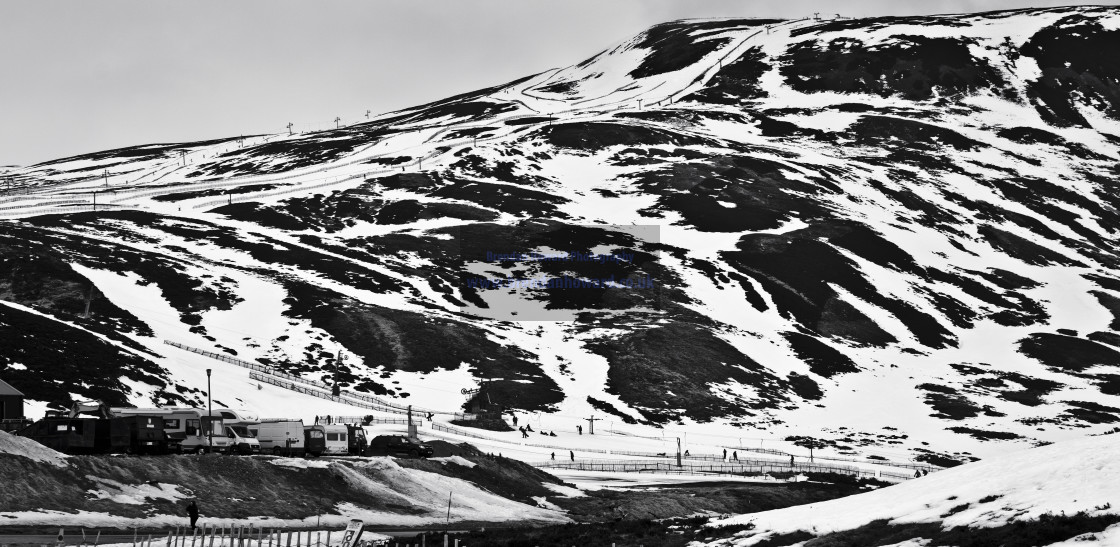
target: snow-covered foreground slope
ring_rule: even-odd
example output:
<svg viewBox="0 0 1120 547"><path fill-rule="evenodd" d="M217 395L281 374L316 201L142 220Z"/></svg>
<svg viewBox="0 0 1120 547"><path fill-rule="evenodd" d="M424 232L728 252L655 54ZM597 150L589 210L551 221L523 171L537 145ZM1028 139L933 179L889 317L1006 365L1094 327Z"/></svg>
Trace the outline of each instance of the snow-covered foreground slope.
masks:
<svg viewBox="0 0 1120 547"><path fill-rule="evenodd" d="M893 526L924 523L939 524L944 530L956 527L995 528L1017 522L1036 521L1045 515L1073 515L1082 513L1090 517L1120 514L1120 501L1117 490L1120 479L1120 440L1114 434L1055 443L1051 445L1012 452L980 462L976 462L887 488L831 501L754 514L736 516L713 522L713 526L754 524L754 528L712 545L749 546L775 537L801 531L817 536L852 530L877 521ZM1120 525L1114 525L1097 537L1098 545L1120 544ZM787 545L778 541L767 545Z"/></svg>
<svg viewBox="0 0 1120 547"><path fill-rule="evenodd" d="M948 463L1111 429L1120 421L1120 281L1115 237L1120 227L1117 160L1120 155L1120 70L1099 52L1120 48L1120 13L1114 8L1057 8L956 16L786 21L740 20L690 21L659 25L582 63L329 131L134 147L83 155L11 171L16 190L0 195L0 295L0 376L28 394L34 415L77 399L100 398L116 404L196 404L205 400L205 369L214 369L215 399L266 416L396 416L383 408L293 393L275 380L338 384L348 393L448 413L463 410L463 391L485 382L483 398L562 435L565 448L613 450L612 441L577 433L590 419L654 452L673 452L678 438L695 453L760 447L807 457L809 445L826 454ZM267 378L164 342L237 358L276 373Z"/></svg>

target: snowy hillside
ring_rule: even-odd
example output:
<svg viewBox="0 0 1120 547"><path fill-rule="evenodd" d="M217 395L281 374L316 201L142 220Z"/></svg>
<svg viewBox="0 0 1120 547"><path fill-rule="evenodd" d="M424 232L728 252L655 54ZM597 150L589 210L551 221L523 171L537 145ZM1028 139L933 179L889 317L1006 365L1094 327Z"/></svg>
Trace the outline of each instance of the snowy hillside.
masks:
<svg viewBox="0 0 1120 547"><path fill-rule="evenodd" d="M921 545L951 529L967 527L979 529L961 533L976 545L997 545L996 532L1017 522L1036 521L1037 528L1044 528L1047 516L1071 517L1078 514L1100 521L1103 532L1080 537L1078 541L1099 541L1098 545L1120 544L1120 507L1116 507L1116 484L1120 484L1120 462L1117 458L1120 441L1113 435L1067 441L1048 446L1023 450L927 476L889 488L830 501L735 517L713 522L714 527L752 524L751 529L710 545L750 546L768 540L772 546L799 544L809 538L864 528L866 544L873 544L868 538L892 527L892 542ZM1032 535L1016 530L1018 545ZM1035 541L1033 545L1050 545L1050 541ZM1037 532L1034 539L1041 540L1046 536Z"/></svg>
<svg viewBox="0 0 1120 547"><path fill-rule="evenodd" d="M207 368L214 368L214 398L265 415L386 415L391 403L451 413L462 410L463 390L488 379L488 398L594 449L596 440L573 432L594 415L602 431L655 439L666 452L682 436L686 447L762 447L802 453L812 443L830 453L932 461L961 460L1110 429L1120 420L1120 280L1115 236L1120 225L1120 68L1111 52L1120 48L1120 9L1062 8L937 17L775 21L755 19L687 21L662 24L580 63L325 132L250 136L109 150L12 170L12 189L0 195L0 226L0 376L33 399L33 412L87 398L142 405L204 401ZM294 393L275 382L315 382L328 392L335 375L350 398L340 403ZM267 368L264 376L166 343L222 354Z"/></svg>

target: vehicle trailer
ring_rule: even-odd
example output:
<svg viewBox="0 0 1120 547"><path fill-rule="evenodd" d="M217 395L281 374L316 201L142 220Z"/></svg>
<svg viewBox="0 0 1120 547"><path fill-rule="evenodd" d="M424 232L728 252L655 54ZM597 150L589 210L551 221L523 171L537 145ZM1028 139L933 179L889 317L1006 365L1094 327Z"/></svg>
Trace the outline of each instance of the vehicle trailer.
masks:
<svg viewBox="0 0 1120 547"><path fill-rule="evenodd" d="M304 426L305 454L317 457L323 455L327 451L326 442L326 438L325 425L312 425Z"/></svg>
<svg viewBox="0 0 1120 547"><path fill-rule="evenodd" d="M249 427L251 433L257 438L261 448L261 453L270 453L274 455L300 457L305 456L307 452L307 444L305 440L305 428L301 419L262 419L257 425Z"/></svg>
<svg viewBox="0 0 1120 547"><path fill-rule="evenodd" d="M130 444L129 452L135 454L165 454L167 450L167 438L164 428L164 422L161 416L148 414L150 415L133 415L114 418L127 424Z"/></svg>
<svg viewBox="0 0 1120 547"><path fill-rule="evenodd" d="M126 453L131 447L129 427L126 420L54 416L48 416L19 431L18 435L31 439L59 452L72 455L93 454Z"/></svg>
<svg viewBox="0 0 1120 547"><path fill-rule="evenodd" d="M349 452L349 430L346 425L338 424L328 424L319 426L322 427L325 434L325 448L324 453L330 455L347 455Z"/></svg>

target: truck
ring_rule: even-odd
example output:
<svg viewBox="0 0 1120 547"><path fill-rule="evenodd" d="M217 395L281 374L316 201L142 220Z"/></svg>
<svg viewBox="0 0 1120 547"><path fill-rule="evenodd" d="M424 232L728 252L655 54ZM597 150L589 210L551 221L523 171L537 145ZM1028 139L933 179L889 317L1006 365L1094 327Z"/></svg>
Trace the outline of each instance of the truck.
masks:
<svg viewBox="0 0 1120 547"><path fill-rule="evenodd" d="M110 410L116 416L157 416L162 419L168 451L183 453L226 452L231 449L231 441L227 434L224 424L224 419L219 412L189 407L151 408L136 408L115 407Z"/></svg>
<svg viewBox="0 0 1120 547"><path fill-rule="evenodd" d="M351 455L366 455L368 446L366 435L362 426L357 424L345 424L348 431L348 453Z"/></svg>
<svg viewBox="0 0 1120 547"><path fill-rule="evenodd" d="M47 416L20 430L17 434L35 441L59 452L72 455L89 454L126 453L130 447L130 441L128 425L124 420L104 418L95 418L60 416Z"/></svg>
<svg viewBox="0 0 1120 547"><path fill-rule="evenodd" d="M254 435L260 444L261 452L281 456L301 457L307 455L308 444L305 440L305 428L301 419L262 419L254 426L249 427L250 432Z"/></svg>
<svg viewBox="0 0 1120 547"><path fill-rule="evenodd" d="M44 418L25 427L16 433L21 436L34 440L57 451L69 454L98 454L135 452L136 448L130 433L130 418L121 418L112 413L108 406L98 400L75 402L69 412L48 412ZM93 414L95 418L80 417L81 414Z"/></svg>

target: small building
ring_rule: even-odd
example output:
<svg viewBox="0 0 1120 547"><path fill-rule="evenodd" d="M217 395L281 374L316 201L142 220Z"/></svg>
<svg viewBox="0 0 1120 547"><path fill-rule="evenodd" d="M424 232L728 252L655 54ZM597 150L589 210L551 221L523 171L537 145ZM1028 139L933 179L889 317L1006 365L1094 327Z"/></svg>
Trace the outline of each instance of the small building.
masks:
<svg viewBox="0 0 1120 547"><path fill-rule="evenodd" d="M24 395L6 382L0 379L0 420L22 420L24 417Z"/></svg>

